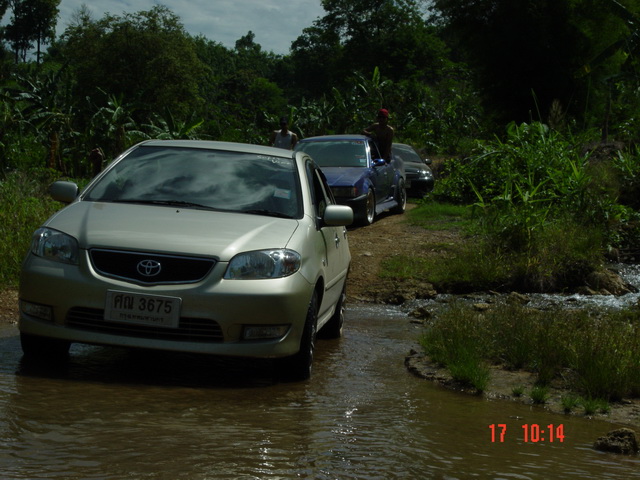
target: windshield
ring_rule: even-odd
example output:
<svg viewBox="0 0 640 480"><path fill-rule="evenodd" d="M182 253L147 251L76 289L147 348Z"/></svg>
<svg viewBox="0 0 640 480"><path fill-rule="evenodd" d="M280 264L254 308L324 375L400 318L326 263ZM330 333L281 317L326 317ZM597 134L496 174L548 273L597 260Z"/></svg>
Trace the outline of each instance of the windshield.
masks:
<svg viewBox="0 0 640 480"><path fill-rule="evenodd" d="M110 170L84 195L84 200L107 202L141 203L242 212L297 218L301 217L300 187L294 159L272 156L264 156L246 153L201 149L170 147L148 147L142 146L134 150Z"/></svg>
<svg viewBox="0 0 640 480"><path fill-rule="evenodd" d="M422 159L415 151L408 147L395 146L391 147L394 154L397 158L400 158L404 162L410 162L422 164L426 164Z"/></svg>
<svg viewBox="0 0 640 480"><path fill-rule="evenodd" d="M300 150L310 155L313 160L321 167L368 167L366 146L364 141L360 140L326 140L318 141L299 142L296 146L296 150Z"/></svg>

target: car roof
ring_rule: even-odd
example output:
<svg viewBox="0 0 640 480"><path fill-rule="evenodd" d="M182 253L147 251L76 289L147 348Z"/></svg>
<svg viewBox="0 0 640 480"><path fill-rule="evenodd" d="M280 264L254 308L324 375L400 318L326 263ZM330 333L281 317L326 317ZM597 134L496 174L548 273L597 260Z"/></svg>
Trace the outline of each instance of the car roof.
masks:
<svg viewBox="0 0 640 480"><path fill-rule="evenodd" d="M278 156L290 158L293 156L293 152L285 149L266 146L242 143L201 140L150 140L139 143L135 146L171 147L207 149L211 149L251 153L261 155Z"/></svg>
<svg viewBox="0 0 640 480"><path fill-rule="evenodd" d="M348 140L367 140L369 137L359 134L337 134L335 135L327 135L310 137L300 140L301 142L310 141L320 141L325 140L329 141Z"/></svg>
<svg viewBox="0 0 640 480"><path fill-rule="evenodd" d="M408 144L400 143L393 143L391 148L395 147L415 150L415 148Z"/></svg>

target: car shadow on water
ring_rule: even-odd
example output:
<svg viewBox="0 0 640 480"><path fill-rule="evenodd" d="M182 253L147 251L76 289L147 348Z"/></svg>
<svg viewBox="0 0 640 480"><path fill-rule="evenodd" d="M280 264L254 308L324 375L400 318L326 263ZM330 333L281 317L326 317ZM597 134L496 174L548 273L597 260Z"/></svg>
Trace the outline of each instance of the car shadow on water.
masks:
<svg viewBox="0 0 640 480"><path fill-rule="evenodd" d="M93 382L128 385L133 384L202 388L252 388L267 387L283 381L277 375L276 361L259 359L231 358L202 355L108 347L99 347L80 345L73 345L67 358L54 361L45 361L20 357L15 372L17 376L67 380L82 382Z"/></svg>

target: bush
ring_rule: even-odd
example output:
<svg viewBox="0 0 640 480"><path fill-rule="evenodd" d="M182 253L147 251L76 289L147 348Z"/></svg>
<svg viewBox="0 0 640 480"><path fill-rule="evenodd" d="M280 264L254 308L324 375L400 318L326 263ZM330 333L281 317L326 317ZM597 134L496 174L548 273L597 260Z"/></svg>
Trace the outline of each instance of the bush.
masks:
<svg viewBox="0 0 640 480"><path fill-rule="evenodd" d="M0 245L0 283L4 286L17 286L22 260L30 245L32 233L37 229L44 220L62 206L50 199L45 188L55 177L55 173L48 170L32 170L27 173L23 172L11 172L0 183L0 201L4 207L0 211L0 234L4 241Z"/></svg>
<svg viewBox="0 0 640 480"><path fill-rule="evenodd" d="M470 383L488 381L487 363L500 364L508 368L529 370L538 374L536 385L540 387L539 398L543 398L543 389L563 372L564 379L571 379L570 387L577 393L587 398L615 401L627 396L640 396L640 309L634 309L602 313L596 316L592 312L563 310L543 311L530 309L518 304L504 304L480 313L459 301L452 304L428 325L420 339L425 352L432 360L448 367L456 379Z"/></svg>

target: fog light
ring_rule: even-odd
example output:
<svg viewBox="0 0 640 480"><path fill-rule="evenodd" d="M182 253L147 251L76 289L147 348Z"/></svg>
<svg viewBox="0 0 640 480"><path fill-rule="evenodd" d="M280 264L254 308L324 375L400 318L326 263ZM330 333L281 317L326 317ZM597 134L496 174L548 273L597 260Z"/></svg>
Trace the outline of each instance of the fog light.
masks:
<svg viewBox="0 0 640 480"><path fill-rule="evenodd" d="M242 336L243 340L275 339L283 337L289 329L289 325L261 325L249 326L243 326L243 332Z"/></svg>
<svg viewBox="0 0 640 480"><path fill-rule="evenodd" d="M44 320L49 321L53 321L53 311L52 307L44 305L38 304L33 303L25 301L21 301L20 304L21 310L24 314Z"/></svg>

